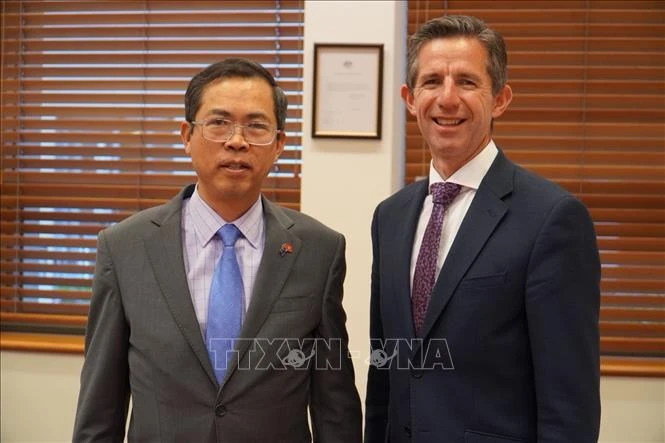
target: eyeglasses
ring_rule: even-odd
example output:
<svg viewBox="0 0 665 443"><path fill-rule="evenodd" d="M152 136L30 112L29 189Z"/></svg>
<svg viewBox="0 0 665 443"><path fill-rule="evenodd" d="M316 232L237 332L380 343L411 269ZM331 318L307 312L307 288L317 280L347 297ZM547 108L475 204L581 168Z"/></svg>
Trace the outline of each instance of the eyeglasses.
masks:
<svg viewBox="0 0 665 443"><path fill-rule="evenodd" d="M272 144L279 130L273 129L271 125L261 122L256 121L243 125L236 124L230 120L219 118L211 118L199 122L195 121L189 123L193 125L200 125L202 129L202 136L207 140L214 142L225 143L232 138L237 127L242 131L242 135L246 142L253 145L262 146Z"/></svg>

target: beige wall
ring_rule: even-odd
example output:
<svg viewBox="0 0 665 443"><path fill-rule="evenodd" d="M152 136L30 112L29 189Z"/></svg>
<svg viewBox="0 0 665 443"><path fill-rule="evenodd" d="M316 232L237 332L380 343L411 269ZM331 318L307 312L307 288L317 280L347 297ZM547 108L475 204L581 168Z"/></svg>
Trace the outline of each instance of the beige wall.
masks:
<svg viewBox="0 0 665 443"><path fill-rule="evenodd" d="M14 352L2 351L0 358L1 373L0 378L0 441L4 443L35 442L70 442L79 382L79 373L82 362L82 356ZM601 392L602 404L601 443L648 443L665 442L664 420L665 414L665 379L603 377L601 381ZM358 371L364 371L364 366L356 361ZM362 396L364 382L358 386ZM364 379L364 374L360 374L359 380Z"/></svg>
<svg viewBox="0 0 665 443"><path fill-rule="evenodd" d="M356 380L360 394L364 397L367 365L368 307L371 258L370 227L372 212L377 203L399 188L402 182L404 110L398 96L398 87L404 77L405 4L398 2L359 1L353 2L338 2L311 1L306 3L304 97L302 210L316 217L344 234L347 239L347 274L344 305L347 311L351 350L355 351ZM384 43L383 137L379 140L311 139L311 99L313 67L313 45L319 43ZM78 387L78 375L83 359L79 356L10 352L1 352L1 429L0 440L4 443L21 442L64 442L70 440ZM665 379L612 378L604 377L601 382L603 414L600 441L604 443L640 443L665 442Z"/></svg>

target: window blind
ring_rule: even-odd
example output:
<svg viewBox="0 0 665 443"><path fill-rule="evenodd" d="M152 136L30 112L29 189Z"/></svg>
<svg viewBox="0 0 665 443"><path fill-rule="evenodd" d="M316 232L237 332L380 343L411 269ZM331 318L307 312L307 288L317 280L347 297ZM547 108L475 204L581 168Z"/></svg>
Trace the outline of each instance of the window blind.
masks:
<svg viewBox="0 0 665 443"><path fill-rule="evenodd" d="M85 325L95 258L96 236L101 229L139 210L162 203L175 195L182 186L196 180L180 139L179 124L184 118L184 92L191 77L206 65L230 56L248 57L262 63L275 77L288 96L287 147L265 183L264 195L282 205L299 210L304 6L302 1L176 1L2 1L2 57L0 83L2 87L1 168L0 317L3 329L81 332Z"/></svg>
<svg viewBox="0 0 665 443"><path fill-rule="evenodd" d="M508 48L508 82L513 87L514 99L507 112L495 122L494 139L507 156L519 164L563 186L586 204L595 222L602 263L601 338L602 368L603 374L665 376L665 3L658 1L434 1L412 0L408 3L408 35L429 19L446 14L467 14L477 16L502 33ZM407 113L405 178L407 183L428 173L430 157L428 148L420 136L415 119Z"/></svg>

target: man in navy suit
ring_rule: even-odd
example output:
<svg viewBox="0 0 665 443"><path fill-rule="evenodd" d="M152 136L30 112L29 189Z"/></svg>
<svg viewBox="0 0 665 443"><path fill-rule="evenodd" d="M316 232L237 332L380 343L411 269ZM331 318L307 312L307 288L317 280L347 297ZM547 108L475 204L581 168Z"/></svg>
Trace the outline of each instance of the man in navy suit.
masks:
<svg viewBox="0 0 665 443"><path fill-rule="evenodd" d="M479 443L518 442L596 442L598 437L600 412L599 387L599 337L600 265L593 224L583 204L556 185L521 168L507 159L491 138L492 120L502 115L512 100L512 90L506 83L506 52L502 37L477 18L465 16L446 16L426 22L409 40L407 81L400 92L431 151L432 160L428 179L411 184L378 205L372 223L373 256L370 328L372 355L367 385L365 442ZM442 203L438 189L444 189L450 199Z"/></svg>

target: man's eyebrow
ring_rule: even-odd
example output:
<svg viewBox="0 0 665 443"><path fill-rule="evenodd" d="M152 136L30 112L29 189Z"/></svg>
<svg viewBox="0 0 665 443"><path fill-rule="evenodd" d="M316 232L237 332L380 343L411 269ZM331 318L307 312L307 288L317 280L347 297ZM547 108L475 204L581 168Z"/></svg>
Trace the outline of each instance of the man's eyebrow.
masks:
<svg viewBox="0 0 665 443"><path fill-rule="evenodd" d="M230 119L233 116L230 112L223 109L217 108L211 108L206 114L206 116L212 116L212 115ZM270 120L269 116L262 112L253 112L243 116L244 120Z"/></svg>
<svg viewBox="0 0 665 443"><path fill-rule="evenodd" d="M439 78L439 77L438 73L434 72L428 72L421 74L417 80L421 81L424 80L434 79Z"/></svg>
<svg viewBox="0 0 665 443"><path fill-rule="evenodd" d="M457 76L455 77L467 78L475 81L479 81L483 78L481 76L477 74L470 71L461 71L455 75Z"/></svg>
<svg viewBox="0 0 665 443"><path fill-rule="evenodd" d="M253 120L257 119L264 120L269 120L269 116L264 113L260 112L255 112L247 115L246 118L248 120Z"/></svg>
<svg viewBox="0 0 665 443"><path fill-rule="evenodd" d="M227 111L222 109L216 108L214 108L209 110L206 114L207 116L214 115L224 117L229 117L231 114Z"/></svg>

